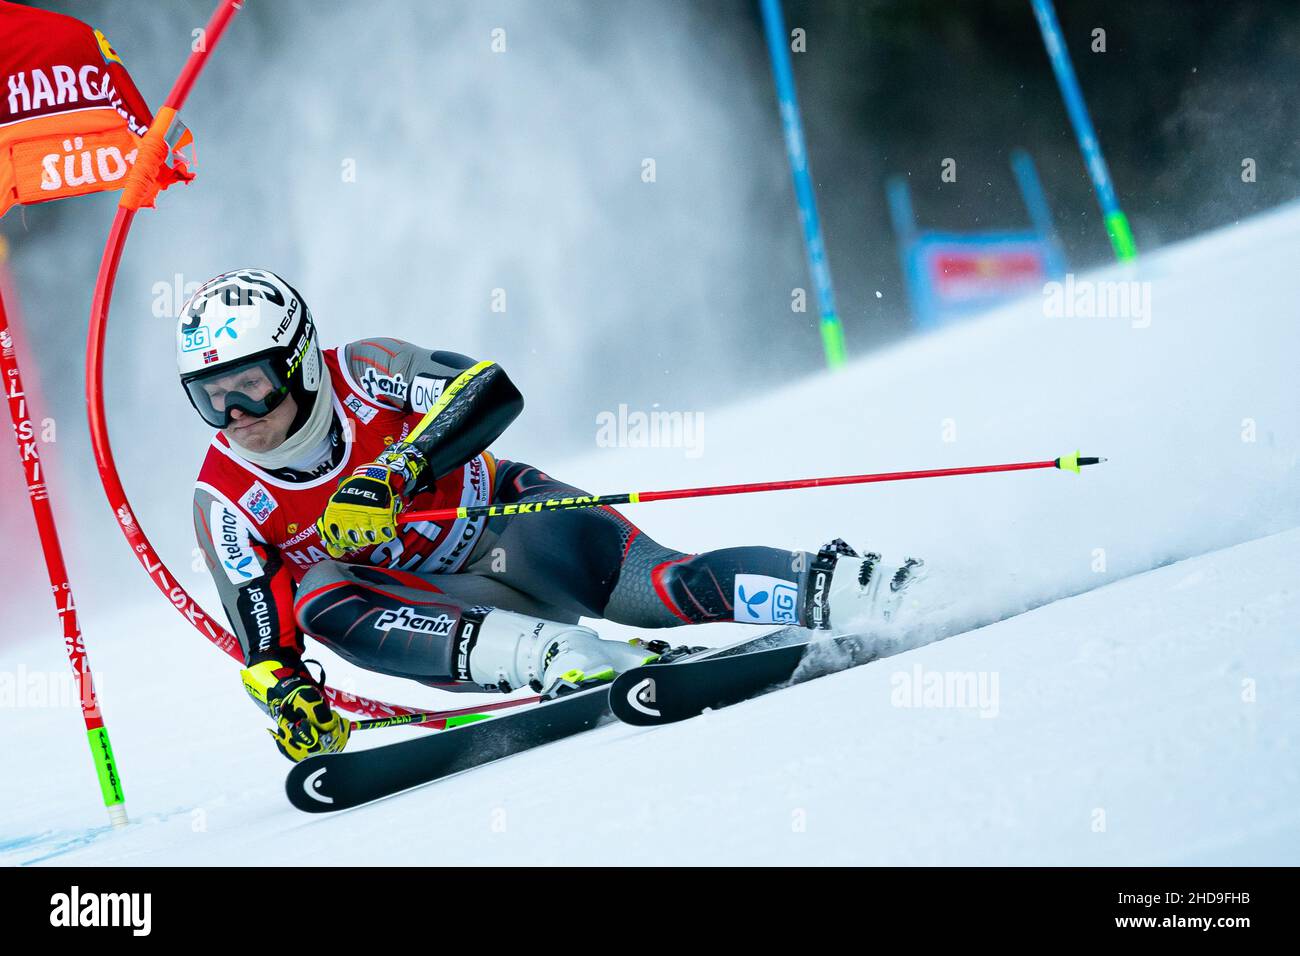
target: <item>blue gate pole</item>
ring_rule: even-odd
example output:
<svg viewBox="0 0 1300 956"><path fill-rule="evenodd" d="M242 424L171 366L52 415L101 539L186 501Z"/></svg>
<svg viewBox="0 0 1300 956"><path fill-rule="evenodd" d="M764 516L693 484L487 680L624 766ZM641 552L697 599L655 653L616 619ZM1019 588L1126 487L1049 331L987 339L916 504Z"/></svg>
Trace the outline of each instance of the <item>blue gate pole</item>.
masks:
<svg viewBox="0 0 1300 956"><path fill-rule="evenodd" d="M1031 0L1050 60L1104 217L1104 222L1117 259L1122 262L1135 260L1136 249L1129 223L1117 200L1112 181L1065 45L1052 0Z"/></svg>
<svg viewBox="0 0 1300 956"><path fill-rule="evenodd" d="M795 87L787 32L779 0L760 0L766 36L772 63L784 135L804 237L805 250L821 315L820 326L827 365L832 369L840 367L845 362L845 348L842 326L837 313L830 271L810 173Z"/></svg>

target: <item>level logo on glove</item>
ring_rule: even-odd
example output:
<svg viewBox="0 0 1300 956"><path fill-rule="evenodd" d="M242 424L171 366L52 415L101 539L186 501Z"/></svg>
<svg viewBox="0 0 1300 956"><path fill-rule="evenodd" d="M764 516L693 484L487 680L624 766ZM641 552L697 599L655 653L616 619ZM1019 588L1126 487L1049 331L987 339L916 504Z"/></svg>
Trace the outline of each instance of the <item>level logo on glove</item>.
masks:
<svg viewBox="0 0 1300 956"><path fill-rule="evenodd" d="M340 483L317 522L318 532L330 556L336 559L397 537L397 518L403 504L400 492L402 478L384 465L373 463L358 468Z"/></svg>

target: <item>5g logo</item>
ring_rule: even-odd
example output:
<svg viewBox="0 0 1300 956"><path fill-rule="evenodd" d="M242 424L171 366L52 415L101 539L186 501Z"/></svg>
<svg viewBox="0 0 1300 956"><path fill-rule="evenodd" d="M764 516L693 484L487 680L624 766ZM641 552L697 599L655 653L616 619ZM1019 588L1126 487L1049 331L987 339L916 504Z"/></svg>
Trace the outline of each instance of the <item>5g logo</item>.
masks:
<svg viewBox="0 0 1300 956"><path fill-rule="evenodd" d="M209 347L210 342L209 329L204 326L199 326L193 329L183 329L182 352L190 352L199 350Z"/></svg>

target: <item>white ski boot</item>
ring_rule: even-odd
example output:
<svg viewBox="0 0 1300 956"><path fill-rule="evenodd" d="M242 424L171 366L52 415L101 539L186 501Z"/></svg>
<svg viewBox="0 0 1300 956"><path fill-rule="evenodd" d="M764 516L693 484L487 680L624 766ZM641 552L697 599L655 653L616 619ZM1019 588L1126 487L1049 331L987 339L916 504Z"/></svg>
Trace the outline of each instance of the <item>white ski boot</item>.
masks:
<svg viewBox="0 0 1300 956"><path fill-rule="evenodd" d="M499 609L492 609L484 616L468 652L468 680L508 691L528 685L547 699L590 686L610 682L622 671L657 659L658 655L633 644L601 639L595 631L585 626L557 623ZM463 628L458 643L464 640Z"/></svg>
<svg viewBox="0 0 1300 956"><path fill-rule="evenodd" d="M889 623L897 620L910 603L915 603L915 586L926 574L924 561L909 556L901 561L885 560L876 551L860 556L842 541L837 539L825 550L837 553L826 600L831 626L840 633L865 625Z"/></svg>

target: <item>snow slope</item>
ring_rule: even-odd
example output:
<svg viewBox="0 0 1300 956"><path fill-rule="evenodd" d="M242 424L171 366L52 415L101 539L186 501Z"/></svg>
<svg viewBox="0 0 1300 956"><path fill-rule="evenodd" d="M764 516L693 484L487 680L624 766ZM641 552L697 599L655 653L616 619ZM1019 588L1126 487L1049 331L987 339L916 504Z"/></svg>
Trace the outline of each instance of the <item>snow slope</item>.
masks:
<svg viewBox="0 0 1300 956"><path fill-rule="evenodd" d="M247 740L216 732L177 766L187 734L165 732L129 765L137 824L124 833L43 830L52 813L37 799L8 811L34 828L0 841L0 860L6 862L243 864L269 839L299 841L336 865L375 862L457 865L515 863L1280 864L1300 861L1299 667L1294 624L1300 616L1300 529L1167 566L901 656L808 683L681 724L649 730L614 725L366 807L328 818L301 815L282 800L280 758L263 750L239 757ZM974 694L932 698L927 683L969 675ZM146 701L117 701L128 735L145 729ZM96 815L83 800L80 817Z"/></svg>
<svg viewBox="0 0 1300 956"><path fill-rule="evenodd" d="M1300 861L1300 818L1296 806L1300 663L1296 641L1300 538L1300 383L1300 276L1291 265L1300 236L1300 209L1292 208L1145 258L1138 274L1112 270L1092 276L1151 282L1151 324L1122 319L1047 319L1038 299L862 359L843 372L775 388L764 399L704 412L701 455L678 449L604 448L548 471L597 491L1045 458L1079 447L1112 460L1079 476L1040 472L642 506L633 516L651 536L689 551L751 541L808 549L831 537L924 556L933 570L925 625L894 637L908 646L999 623L675 727L649 732L614 726L333 819L306 818L287 807L279 790L285 766L239 688L233 666L201 641L153 592L118 540L94 542L118 560L80 607L136 826L119 834L86 829L103 819L75 708L39 699L66 667L53 635L0 651L0 675L19 691L0 711L9 770L0 786L0 863L244 862L265 840L300 834L332 862L598 862L1183 863ZM898 707L890 698L919 674L981 674L995 707ZM434 692L358 673L324 653L332 682L409 703L443 704ZM720 643L741 627L694 628L684 639Z"/></svg>

